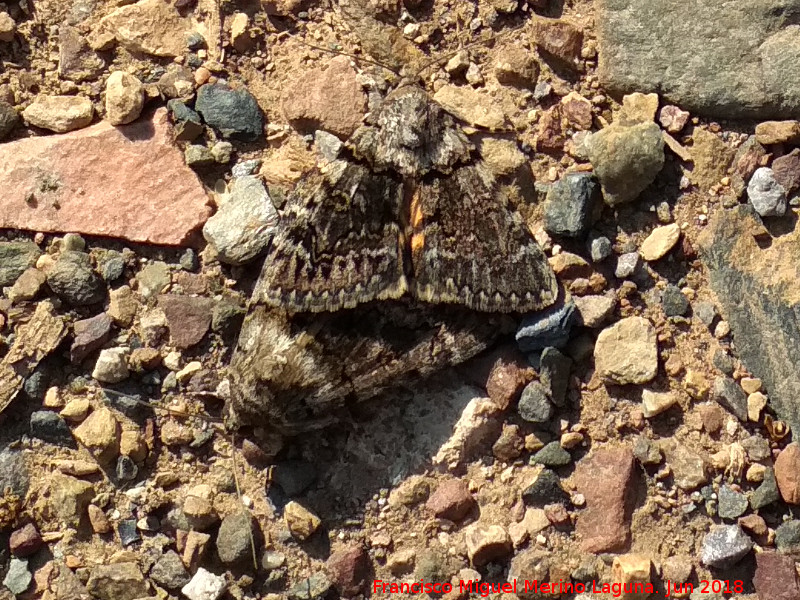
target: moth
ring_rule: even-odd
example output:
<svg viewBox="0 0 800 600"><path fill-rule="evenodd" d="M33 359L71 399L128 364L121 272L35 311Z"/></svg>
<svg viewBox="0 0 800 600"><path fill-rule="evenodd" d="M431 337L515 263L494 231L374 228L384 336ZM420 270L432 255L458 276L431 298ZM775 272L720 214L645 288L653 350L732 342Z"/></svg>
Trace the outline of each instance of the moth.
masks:
<svg viewBox="0 0 800 600"><path fill-rule="evenodd" d="M279 228L268 251L232 361L232 396L228 406L236 422L262 423L290 433L328 425L349 401L365 401L387 388L468 360L514 327L511 315L541 310L555 303L559 287L546 257L457 122L420 87L407 84L390 93L372 119L361 126L346 143L345 151L336 159L308 173L287 197Z"/></svg>

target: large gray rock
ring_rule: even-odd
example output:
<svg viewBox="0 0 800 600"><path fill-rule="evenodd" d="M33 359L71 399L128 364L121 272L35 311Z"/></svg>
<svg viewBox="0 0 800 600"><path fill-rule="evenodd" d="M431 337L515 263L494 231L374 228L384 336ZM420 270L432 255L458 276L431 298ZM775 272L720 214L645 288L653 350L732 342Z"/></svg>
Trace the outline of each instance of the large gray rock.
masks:
<svg viewBox="0 0 800 600"><path fill-rule="evenodd" d="M717 297L723 316L730 324L737 351L747 369L762 380L770 399L770 404L780 418L797 430L800 425L800 374L796 369L800 361L800 245L800 231L795 225L795 230L772 240L751 207L742 205L733 210L717 214L700 239L701 255L707 267L711 286Z"/></svg>
<svg viewBox="0 0 800 600"><path fill-rule="evenodd" d="M597 15L599 50L599 70L602 83L614 93L657 92L667 101L696 112L713 116L744 117L781 117L795 115L800 108L800 25L796 25L800 0L666 0L655 2L648 0L600 0Z"/></svg>

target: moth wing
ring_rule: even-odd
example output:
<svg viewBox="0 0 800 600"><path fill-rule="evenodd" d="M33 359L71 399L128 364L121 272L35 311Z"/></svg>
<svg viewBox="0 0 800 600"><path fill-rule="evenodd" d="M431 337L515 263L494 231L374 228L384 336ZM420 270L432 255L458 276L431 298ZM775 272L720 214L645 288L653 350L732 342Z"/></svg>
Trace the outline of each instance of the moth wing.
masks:
<svg viewBox="0 0 800 600"><path fill-rule="evenodd" d="M402 184L398 179L386 174L372 172L360 165L339 160L306 175L289 195L281 219L281 224L268 251L253 300L294 312L311 312L334 311L373 300L396 298L406 292L407 284L404 272L400 217L402 201Z"/></svg>
<svg viewBox="0 0 800 600"><path fill-rule="evenodd" d="M510 206L508 199L485 168L481 164L460 167L447 176L429 176L423 179L411 202L411 257L413 277L412 295L425 302L459 304L474 310L489 312L531 312L547 307L556 301L558 289L557 280L543 252L532 236L520 214Z"/></svg>

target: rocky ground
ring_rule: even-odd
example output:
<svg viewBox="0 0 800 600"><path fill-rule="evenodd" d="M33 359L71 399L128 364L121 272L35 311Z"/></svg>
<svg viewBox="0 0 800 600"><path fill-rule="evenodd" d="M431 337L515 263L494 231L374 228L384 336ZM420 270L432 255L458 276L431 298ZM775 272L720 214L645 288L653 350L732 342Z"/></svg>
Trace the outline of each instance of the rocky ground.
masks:
<svg viewBox="0 0 800 600"><path fill-rule="evenodd" d="M336 4L297 0L26 0L0 3L0 288L0 597L55 599L425 597L390 587L417 582L454 582L454 590L431 597L514 597L504 590L460 591L459 580L499 585L517 580L519 598L590 598L611 583L650 583L654 597L799 599L795 558L800 554L800 447L790 440L800 421L797 210L800 169L798 107L796 2L656 9L640 0L349 1ZM513 339L463 365L355 408L348 420L316 434L284 439L265 429L225 430L226 372L264 251L274 232L285 196L303 174L336 155L364 118L399 81L398 67L420 74L431 96L461 121L483 160L519 208L567 293L557 308L525 317ZM523 591L522 580L588 585L584 593ZM605 597L646 598L608 588Z"/></svg>

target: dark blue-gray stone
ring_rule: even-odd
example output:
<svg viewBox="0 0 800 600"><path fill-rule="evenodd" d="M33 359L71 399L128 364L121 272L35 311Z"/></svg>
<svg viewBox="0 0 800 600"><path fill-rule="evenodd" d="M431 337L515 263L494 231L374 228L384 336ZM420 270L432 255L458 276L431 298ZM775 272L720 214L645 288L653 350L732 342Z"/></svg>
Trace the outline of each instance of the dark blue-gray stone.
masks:
<svg viewBox="0 0 800 600"><path fill-rule="evenodd" d="M32 436L43 441L57 445L71 447L75 447L75 442L73 438L69 427L65 421L59 414L49 411L36 411L31 414L30 421L30 432Z"/></svg>
<svg viewBox="0 0 800 600"><path fill-rule="evenodd" d="M720 518L728 520L733 520L741 516L747 511L748 505L748 501L745 495L734 490L729 485L723 485L720 489L718 495L718 507L717 512Z"/></svg>
<svg viewBox="0 0 800 600"><path fill-rule="evenodd" d="M582 237L587 233L601 204L600 185L591 173L570 173L549 187L544 205L544 227L547 232L553 235L571 237Z"/></svg>
<svg viewBox="0 0 800 600"><path fill-rule="evenodd" d="M102 279L93 269L89 255L83 252L65 250L47 273L47 282L49 286L58 296L69 304L75 306L85 306L101 302L106 296L106 286Z"/></svg>
<svg viewBox="0 0 800 600"><path fill-rule="evenodd" d="M159 585L169 590L175 590L179 589L188 583L191 578L180 557L174 550L168 550L156 561L149 574L150 578Z"/></svg>
<svg viewBox="0 0 800 600"><path fill-rule="evenodd" d="M539 369L541 382L550 391L550 398L555 405L561 407L565 405L567 391L572 364L572 360L553 347L549 347L544 349L541 356Z"/></svg>
<svg viewBox="0 0 800 600"><path fill-rule="evenodd" d="M313 575L295 584L288 592L288 597L292 600L315 600L325 597L332 586L330 579L325 574L320 572Z"/></svg>
<svg viewBox="0 0 800 600"><path fill-rule="evenodd" d="M49 379L44 370L39 366L25 381L23 387L23 391L27 398L31 400L43 400L44 396L49 385Z"/></svg>
<svg viewBox="0 0 800 600"><path fill-rule="evenodd" d="M796 555L800 554L800 520L793 519L785 522L778 526L775 533L775 541L779 552L786 554Z"/></svg>
<svg viewBox="0 0 800 600"><path fill-rule="evenodd" d="M664 312L667 317L679 316L683 316L687 313L689 306L689 301L678 286L670 284L665 289L662 294L662 305Z"/></svg>
<svg viewBox="0 0 800 600"><path fill-rule="evenodd" d="M747 396L741 387L732 379L728 377L719 377L715 379L712 390L712 398L724 408L733 414L742 422L747 422L748 418L747 411Z"/></svg>
<svg viewBox="0 0 800 600"><path fill-rule="evenodd" d="M200 115L195 111L186 105L183 101L176 99L172 99L167 102L168 110L175 125L176 133L176 139L184 141L192 141L203 133L203 127Z"/></svg>
<svg viewBox="0 0 800 600"><path fill-rule="evenodd" d="M542 506L555 503L564 503L568 497L561 486L560 479L556 473L545 467L533 482L523 491L521 496L524 503L533 506Z"/></svg>
<svg viewBox="0 0 800 600"><path fill-rule="evenodd" d="M278 485L285 494L290 498L295 497L307 490L315 481L317 477L317 472L315 466L310 462L299 460L285 460L275 465L273 469L272 478L273 483Z"/></svg>
<svg viewBox="0 0 800 600"><path fill-rule="evenodd" d="M0 140L1 140L8 136L17 126L21 121L19 114L13 106L3 100L0 100Z"/></svg>
<svg viewBox="0 0 800 600"><path fill-rule="evenodd" d="M574 303L571 298L566 302L562 301L550 308L527 316L523 320L521 325L516 334L516 339L521 351L526 352L534 352L548 347L563 348L568 341L571 328L575 320L576 311Z"/></svg>
<svg viewBox="0 0 800 600"><path fill-rule="evenodd" d="M554 409L547 390L541 382L537 381L532 381L524 388L519 400L517 409L520 417L526 421L534 423L545 423L549 422L553 415Z"/></svg>
<svg viewBox="0 0 800 600"><path fill-rule="evenodd" d="M222 520L216 540L217 554L222 562L227 565L243 565L252 556L251 541L253 537L253 518L249 511L243 510L242 511L228 515Z"/></svg>
<svg viewBox="0 0 800 600"><path fill-rule="evenodd" d="M136 525L136 520L131 519L120 521L117 526L117 531L122 545L127 546L141 540L141 538Z"/></svg>
<svg viewBox="0 0 800 600"><path fill-rule="evenodd" d="M732 377L734 373L735 367L733 359L725 351L720 348L715 351L712 360L714 366L727 376Z"/></svg>
<svg viewBox="0 0 800 600"><path fill-rule="evenodd" d="M37 260L42 253L41 249L33 242L0 242L0 287L8 286L12 286L19 277L26 269L35 265Z"/></svg>
<svg viewBox="0 0 800 600"><path fill-rule="evenodd" d="M29 485L29 473L25 462L20 452L4 449L0 453L0 490L9 490L16 496L22 498L26 496Z"/></svg>
<svg viewBox="0 0 800 600"><path fill-rule="evenodd" d="M205 39L203 35L198 32L190 32L187 37L187 48L191 50L197 50L205 48L207 44Z"/></svg>
<svg viewBox="0 0 800 600"><path fill-rule="evenodd" d="M239 89L235 90L221 84L205 84L199 88L195 104L195 108L207 124L217 129L227 138L236 138L246 140L254 140L263 135L263 116L255 98L245 89Z"/></svg>
<svg viewBox="0 0 800 600"><path fill-rule="evenodd" d="M560 446L559 441L554 441L547 444L531 457L531 464L541 464L548 467L555 467L566 466L572 462L572 458L569 452Z"/></svg>

